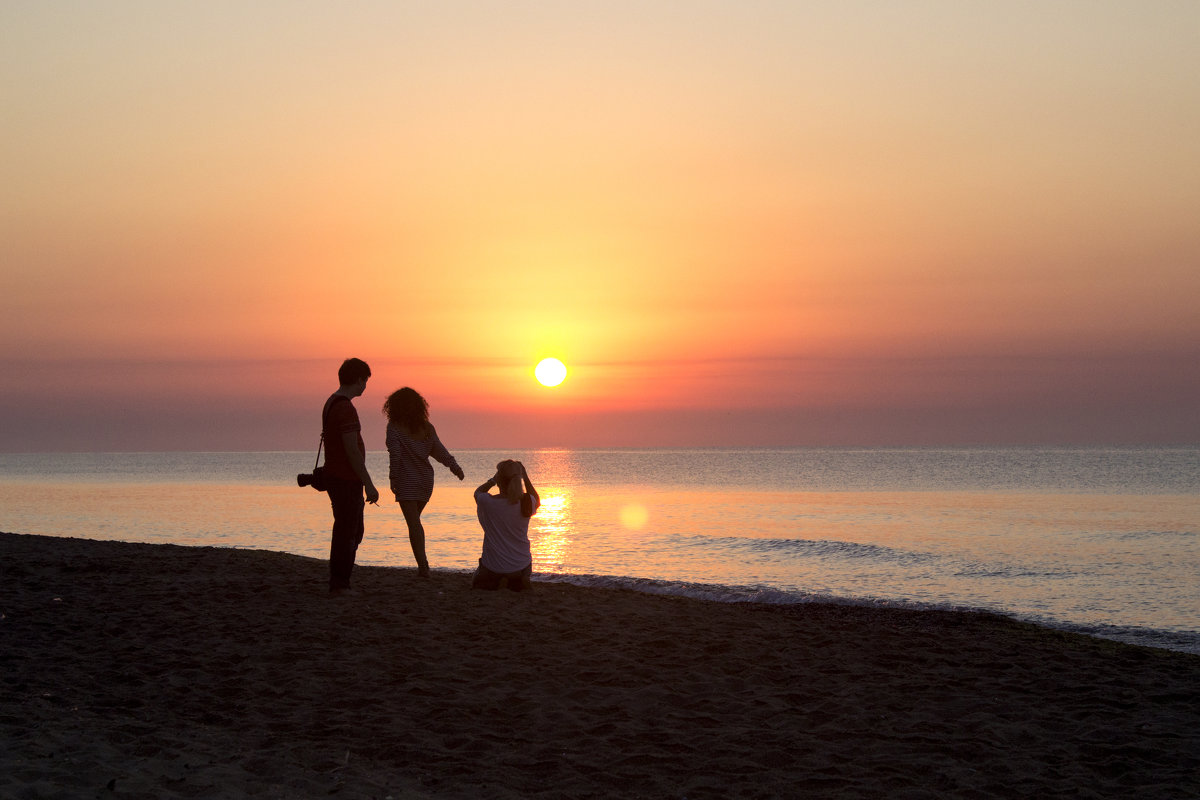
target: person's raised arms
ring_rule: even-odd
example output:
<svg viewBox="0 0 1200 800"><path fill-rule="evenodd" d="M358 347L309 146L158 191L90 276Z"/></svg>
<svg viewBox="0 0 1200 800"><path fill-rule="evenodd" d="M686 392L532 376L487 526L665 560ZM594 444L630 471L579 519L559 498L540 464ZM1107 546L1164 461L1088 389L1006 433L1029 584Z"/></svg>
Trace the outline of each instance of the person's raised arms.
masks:
<svg viewBox="0 0 1200 800"><path fill-rule="evenodd" d="M535 512L540 505L540 497L532 483L523 462L518 462L526 493L530 495L532 499L532 509L529 515L530 517Z"/></svg>

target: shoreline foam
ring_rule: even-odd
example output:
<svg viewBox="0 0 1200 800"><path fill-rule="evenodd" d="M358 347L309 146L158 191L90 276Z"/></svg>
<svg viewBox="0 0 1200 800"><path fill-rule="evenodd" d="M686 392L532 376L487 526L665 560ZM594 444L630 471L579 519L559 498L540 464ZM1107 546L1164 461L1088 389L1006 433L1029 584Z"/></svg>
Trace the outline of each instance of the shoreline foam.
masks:
<svg viewBox="0 0 1200 800"><path fill-rule="evenodd" d="M653 595L676 596L718 603L745 603L792 606L799 605L840 605L870 608L917 611L931 611L993 615L1049 629L1078 634L1134 645L1161 649L1200 656L1200 632L1167 630L1145 627L1075 623L1056 619L1031 617L987 608L966 606L942 602L924 602L892 598L861 598L836 595L816 594L778 588L695 583L647 578L568 573L536 574L543 582L563 583L592 588L626 589Z"/></svg>
<svg viewBox="0 0 1200 800"><path fill-rule="evenodd" d="M272 552L0 534L0 635L4 666L0 697L0 796L455 798L464 797L998 797L1072 795L1161 798L1200 795L1200 657L1133 646L1051 630L988 614L809 604L792 606L727 603L542 582L531 595L471 592L467 576L443 573L422 581L409 569L359 566L354 575L359 597L331 599L325 593L325 561Z"/></svg>

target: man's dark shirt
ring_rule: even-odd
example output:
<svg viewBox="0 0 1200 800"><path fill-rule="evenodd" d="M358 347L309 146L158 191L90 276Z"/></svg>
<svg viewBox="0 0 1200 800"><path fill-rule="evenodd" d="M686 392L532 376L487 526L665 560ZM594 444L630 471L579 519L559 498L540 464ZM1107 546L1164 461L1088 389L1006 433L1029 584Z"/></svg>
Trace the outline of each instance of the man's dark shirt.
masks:
<svg viewBox="0 0 1200 800"><path fill-rule="evenodd" d="M324 422L323 432L325 448L325 465L327 476L343 480L356 481L360 479L351 466L343 444L344 433L356 433L359 454L365 457L365 445L361 435L361 425L355 407L349 399L339 395L334 395L327 401L324 411Z"/></svg>

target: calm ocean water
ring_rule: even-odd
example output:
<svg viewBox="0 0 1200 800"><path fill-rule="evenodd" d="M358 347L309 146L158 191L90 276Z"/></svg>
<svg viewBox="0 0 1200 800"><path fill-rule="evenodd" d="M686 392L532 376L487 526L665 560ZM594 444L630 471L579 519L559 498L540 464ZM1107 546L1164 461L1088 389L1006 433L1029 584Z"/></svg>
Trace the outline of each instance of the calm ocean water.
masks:
<svg viewBox="0 0 1200 800"><path fill-rule="evenodd" d="M437 464L437 488L425 515L430 563L436 569L473 570L481 543L471 493L504 457L524 459L545 501L531 529L537 578L634 588L641 591L777 603L841 602L891 606L986 609L1063 629L1200 654L1200 447L1166 448L798 449L456 451L468 477L461 484ZM330 514L326 495L295 486L294 475L312 467L311 453L0 454L0 531L107 539L278 550L321 558L327 555ZM412 559L402 515L387 493L378 507L370 507L359 563L411 567ZM385 454L371 454L372 475L386 485Z"/></svg>

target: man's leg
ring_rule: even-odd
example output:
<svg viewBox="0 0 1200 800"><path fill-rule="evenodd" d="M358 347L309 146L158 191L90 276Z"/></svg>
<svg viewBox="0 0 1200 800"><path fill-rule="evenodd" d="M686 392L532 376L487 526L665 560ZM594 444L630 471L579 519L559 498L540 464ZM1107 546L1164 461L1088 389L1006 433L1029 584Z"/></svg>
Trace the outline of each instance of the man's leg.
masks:
<svg viewBox="0 0 1200 800"><path fill-rule="evenodd" d="M331 542L329 568L329 584L331 592L349 589L357 548L364 533L364 501L362 484L356 481L346 481L331 479L327 486L334 518Z"/></svg>

